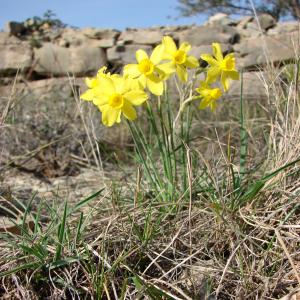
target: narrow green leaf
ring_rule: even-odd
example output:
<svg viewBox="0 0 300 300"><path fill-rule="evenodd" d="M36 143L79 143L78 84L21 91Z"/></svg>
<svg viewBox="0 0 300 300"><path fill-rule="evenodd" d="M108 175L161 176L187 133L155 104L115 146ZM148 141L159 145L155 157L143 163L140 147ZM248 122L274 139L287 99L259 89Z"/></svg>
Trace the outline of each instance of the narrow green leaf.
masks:
<svg viewBox="0 0 300 300"><path fill-rule="evenodd" d="M67 201L66 201L62 220L59 226L58 235L58 243L56 251L55 260L56 261L60 259L62 251L62 248L65 236L65 230L67 214Z"/></svg>
<svg viewBox="0 0 300 300"><path fill-rule="evenodd" d="M10 270L6 271L0 273L0 277L2 277L10 275L18 272L19 271L29 269L36 269L42 267L42 263L32 262L31 263L23 264L17 267Z"/></svg>
<svg viewBox="0 0 300 300"><path fill-rule="evenodd" d="M92 200L99 196L105 189L106 188L102 188L102 189L96 192L90 196L84 199L79 202L73 207L72 212L73 212L79 209L90 202Z"/></svg>

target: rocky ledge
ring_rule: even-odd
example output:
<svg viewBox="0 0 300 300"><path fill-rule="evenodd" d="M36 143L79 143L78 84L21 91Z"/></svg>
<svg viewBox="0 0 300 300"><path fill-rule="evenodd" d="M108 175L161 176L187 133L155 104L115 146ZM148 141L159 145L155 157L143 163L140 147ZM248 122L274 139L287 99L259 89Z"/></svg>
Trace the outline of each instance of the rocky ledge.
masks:
<svg viewBox="0 0 300 300"><path fill-rule="evenodd" d="M276 63L293 59L300 25L296 22L277 23L270 15L260 15L258 21L251 17L245 17L239 20L233 20L223 14L214 15L204 26L176 26L156 27L145 29L127 29L122 32L112 29L99 29L91 28L77 29L71 28L53 29L46 26L28 34L21 31L22 25L15 22L7 23L7 32L0 32L0 75L5 77L14 75L19 69L29 78L33 76L48 77L58 77L73 73L76 77L94 74L101 65L108 65L111 69L116 69L134 60L136 50L141 48L149 52L159 43L164 35L170 35L180 43L184 41L191 43L193 47L192 54L199 58L200 53L211 52L211 42L218 42L222 44L224 51L235 51L237 58L238 69L253 70L259 65L264 65L269 62Z"/></svg>

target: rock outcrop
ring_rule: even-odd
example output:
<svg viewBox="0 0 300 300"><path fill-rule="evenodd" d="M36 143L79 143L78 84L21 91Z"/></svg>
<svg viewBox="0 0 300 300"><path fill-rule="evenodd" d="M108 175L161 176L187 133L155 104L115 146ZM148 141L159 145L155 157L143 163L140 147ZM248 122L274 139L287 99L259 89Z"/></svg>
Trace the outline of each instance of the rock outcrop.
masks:
<svg viewBox="0 0 300 300"><path fill-rule="evenodd" d="M193 54L199 58L199 54L210 51L211 43L216 42L222 43L224 51L235 51L239 68L247 70L255 70L258 65L264 65L268 63L276 63L293 59L298 45L298 38L299 26L297 22L277 23L270 15L259 15L258 21L251 17L245 17L239 20L233 20L224 14L217 14L209 19L207 23L202 26L177 26L155 27L147 29L136 29L130 28L122 32L112 29L104 29L86 28L82 29L66 28L58 29L44 28L41 32L37 31L26 33L21 23L9 22L7 26L7 32L0 32L0 75L14 75L19 68L28 77L35 75L44 77L63 76L70 73L79 76L94 74L101 65L107 65L111 68L119 67L134 60L135 51L140 48L150 52L161 40L164 35L170 35L179 43L186 41L193 45Z"/></svg>

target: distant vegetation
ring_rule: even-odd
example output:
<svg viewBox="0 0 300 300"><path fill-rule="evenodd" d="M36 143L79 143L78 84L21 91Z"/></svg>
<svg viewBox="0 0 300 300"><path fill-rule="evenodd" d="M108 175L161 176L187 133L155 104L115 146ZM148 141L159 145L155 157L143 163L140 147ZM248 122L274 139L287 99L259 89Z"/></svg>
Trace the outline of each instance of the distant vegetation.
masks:
<svg viewBox="0 0 300 300"><path fill-rule="evenodd" d="M42 17L35 16L31 18L26 19L23 23L23 24L27 31L31 31L32 32L36 31L40 31L44 29L50 29L48 28L54 29L58 29L67 27L67 24L63 22L58 18L57 18L55 13L50 10L47 10L43 15Z"/></svg>
<svg viewBox="0 0 300 300"><path fill-rule="evenodd" d="M222 12L230 14L235 14L242 15L253 14L253 9L252 5L254 6L258 13L266 13L271 15L277 19L284 17L290 17L296 19L300 19L300 0L255 0L251 1L247 0L184 0L178 0L179 4L178 8L182 16L190 16L200 14L213 14L218 12Z"/></svg>

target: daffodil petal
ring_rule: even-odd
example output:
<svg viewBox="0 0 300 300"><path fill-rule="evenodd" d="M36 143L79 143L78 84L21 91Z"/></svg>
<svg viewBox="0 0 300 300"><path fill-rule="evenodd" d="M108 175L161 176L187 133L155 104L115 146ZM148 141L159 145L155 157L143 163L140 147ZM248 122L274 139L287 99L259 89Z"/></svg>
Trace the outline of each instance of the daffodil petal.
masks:
<svg viewBox="0 0 300 300"><path fill-rule="evenodd" d="M86 101L92 101L94 98L94 93L93 89L88 89L87 91L80 95L80 98Z"/></svg>
<svg viewBox="0 0 300 300"><path fill-rule="evenodd" d="M116 122L119 123L121 122L121 112L122 112L120 109L117 117Z"/></svg>
<svg viewBox="0 0 300 300"><path fill-rule="evenodd" d="M196 57L192 56L188 56L185 63L185 66L189 68L195 68L199 67L199 63Z"/></svg>
<svg viewBox="0 0 300 300"><path fill-rule="evenodd" d="M229 79L227 75L226 75L224 71L221 76L221 82L225 92L228 91L229 87Z"/></svg>
<svg viewBox="0 0 300 300"><path fill-rule="evenodd" d="M176 70L175 64L172 62L168 62L166 63L161 64L157 66L156 65L156 69L157 69L162 72L168 75L169 75L175 72Z"/></svg>
<svg viewBox="0 0 300 300"><path fill-rule="evenodd" d="M222 61L223 60L223 56L221 48L221 45L218 43L212 43L212 47L214 56L215 56L218 61Z"/></svg>
<svg viewBox="0 0 300 300"><path fill-rule="evenodd" d="M97 105L97 106L101 112L102 112L108 109L109 107L108 103L101 105Z"/></svg>
<svg viewBox="0 0 300 300"><path fill-rule="evenodd" d="M164 47L165 52L169 54L172 54L177 51L177 47L173 39L169 36L165 36L164 38L163 36L162 43Z"/></svg>
<svg viewBox="0 0 300 300"><path fill-rule="evenodd" d="M215 111L217 106L217 102L216 101L212 101L210 104L210 108L213 113Z"/></svg>
<svg viewBox="0 0 300 300"><path fill-rule="evenodd" d="M186 68L180 65L177 65L176 68L176 72L179 78L182 82L186 82L188 78L188 76Z"/></svg>
<svg viewBox="0 0 300 300"><path fill-rule="evenodd" d="M138 63L143 60L146 59L150 58L148 56L148 55L144 50L140 49L136 51L136 59Z"/></svg>
<svg viewBox="0 0 300 300"><path fill-rule="evenodd" d="M108 104L108 96L105 94L101 94L103 95L99 95L99 97L95 97L93 100L93 102L95 105L100 107L101 106Z"/></svg>
<svg viewBox="0 0 300 300"><path fill-rule="evenodd" d="M230 53L226 55L224 59L231 59L235 60L235 58L234 53Z"/></svg>
<svg viewBox="0 0 300 300"><path fill-rule="evenodd" d="M136 111L132 105L132 104L127 101L124 101L124 104L122 108L122 111L124 115L127 119L132 120L136 119L137 116Z"/></svg>
<svg viewBox="0 0 300 300"><path fill-rule="evenodd" d="M127 75L131 77L135 78L139 76L140 76L141 73L138 68L138 64L129 64L124 66L123 72L125 76Z"/></svg>
<svg viewBox="0 0 300 300"><path fill-rule="evenodd" d="M99 80L98 82L97 78L85 78L85 82L86 84L89 88L93 88L97 86L98 84L99 86Z"/></svg>
<svg viewBox="0 0 300 300"><path fill-rule="evenodd" d="M153 51L150 57L150 59L154 65L156 65L160 63L163 58L163 51L164 49L162 44L161 44L157 46L156 46Z"/></svg>
<svg viewBox="0 0 300 300"><path fill-rule="evenodd" d="M129 88L126 85L126 79L125 81L124 77L113 77L111 78L114 84L115 90L115 92L119 94L123 94L126 90L126 88Z"/></svg>
<svg viewBox="0 0 300 300"><path fill-rule="evenodd" d="M206 108L210 105L211 100L207 98L203 98L200 103L198 108L202 110Z"/></svg>
<svg viewBox="0 0 300 300"><path fill-rule="evenodd" d="M133 105L140 105L145 102L148 98L148 96L144 91L140 90L134 90L130 91L125 94L124 93L124 98Z"/></svg>
<svg viewBox="0 0 300 300"><path fill-rule="evenodd" d="M207 83L212 83L216 81L219 76L220 76L221 72L220 68L216 67L212 67L208 70L207 75Z"/></svg>
<svg viewBox="0 0 300 300"><path fill-rule="evenodd" d="M99 79L101 86L101 90L103 94L109 94L107 95L115 93L115 87L114 83L112 79L107 77L102 77L104 78Z"/></svg>
<svg viewBox="0 0 300 300"><path fill-rule="evenodd" d="M209 65L214 66L218 65L218 64L217 60L212 57L212 55L208 54L203 54L200 56L202 60L206 61Z"/></svg>
<svg viewBox="0 0 300 300"><path fill-rule="evenodd" d="M226 71L226 73L228 76L229 77L233 80L238 80L240 79L240 75L238 71L234 70L232 71Z"/></svg>
<svg viewBox="0 0 300 300"><path fill-rule="evenodd" d="M102 111L102 123L106 126L110 127L118 120L119 116L120 109L114 109L108 106L108 108Z"/></svg>
<svg viewBox="0 0 300 300"><path fill-rule="evenodd" d="M146 85L147 79L145 75L141 75L138 79L139 83L144 90L146 87Z"/></svg>
<svg viewBox="0 0 300 300"><path fill-rule="evenodd" d="M109 75L105 73L107 69L107 68L108 67L104 66L100 68L97 73L97 77L103 77Z"/></svg>
<svg viewBox="0 0 300 300"><path fill-rule="evenodd" d="M147 78L147 87L152 94L159 96L163 94L164 87L163 82L158 80L153 76L154 77Z"/></svg>
<svg viewBox="0 0 300 300"><path fill-rule="evenodd" d="M191 45L189 43L185 42L184 42L180 45L179 50L181 50L187 53L188 52L190 51L191 47Z"/></svg>

